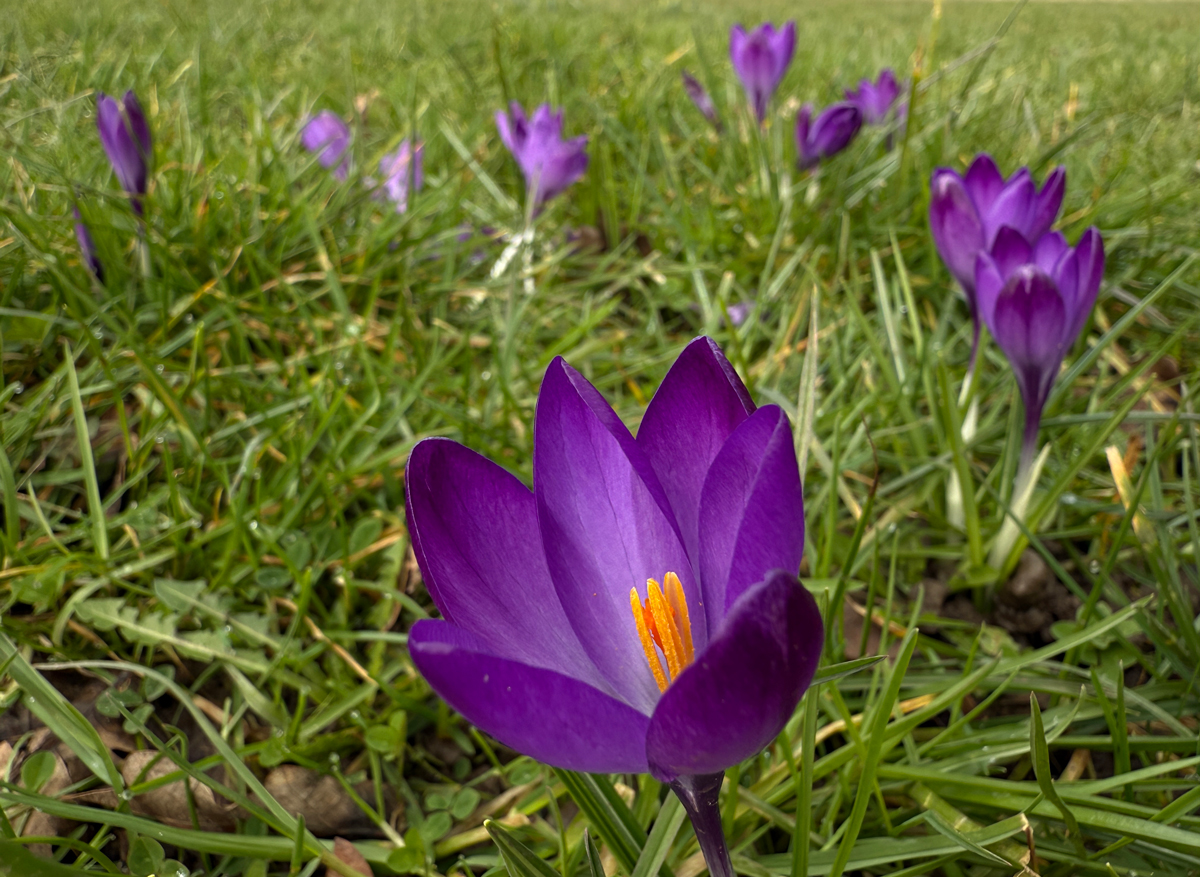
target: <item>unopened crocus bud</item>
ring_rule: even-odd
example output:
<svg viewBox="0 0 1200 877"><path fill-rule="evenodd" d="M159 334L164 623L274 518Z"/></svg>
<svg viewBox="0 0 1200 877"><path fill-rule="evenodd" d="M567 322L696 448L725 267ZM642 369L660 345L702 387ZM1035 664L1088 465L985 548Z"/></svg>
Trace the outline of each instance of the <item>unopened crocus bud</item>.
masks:
<svg viewBox="0 0 1200 877"><path fill-rule="evenodd" d="M720 131L723 127L711 97L702 84L687 72L683 70L682 75L684 90L697 108L713 127Z"/></svg>
<svg viewBox="0 0 1200 877"><path fill-rule="evenodd" d="M536 210L549 200L562 192L585 173L588 163L586 148L588 139L586 135L566 140L562 139L563 113L561 109L555 113L547 103L539 106L531 119L527 118L521 106L513 101L508 112L498 111L495 118L499 136L514 158L525 176L527 190Z"/></svg>
<svg viewBox="0 0 1200 877"><path fill-rule="evenodd" d="M414 148L409 140L404 140L394 152L386 154L380 161L380 172L384 178L383 190L387 198L394 204L397 213L403 213L407 210L409 192L416 194L423 186L423 143L418 141Z"/></svg>
<svg viewBox="0 0 1200 877"><path fill-rule="evenodd" d="M846 148L861 128L863 117L858 107L848 102L839 102L829 106L813 119L813 108L811 104L803 105L797 114L796 135L798 162L801 169L813 168L822 160L828 158Z"/></svg>
<svg viewBox="0 0 1200 877"><path fill-rule="evenodd" d="M730 41L730 54L733 67L742 83L757 119L761 123L765 118L769 102L780 83L792 59L795 49L796 29L794 21L789 21L777 31L771 23L764 23L748 34L740 23L732 27Z"/></svg>
<svg viewBox="0 0 1200 877"><path fill-rule="evenodd" d="M143 212L142 198L146 195L152 151L151 134L144 114L133 90L128 90L120 100L100 92L97 97L97 126L101 142L121 186L129 194L133 208L139 216Z"/></svg>
<svg viewBox="0 0 1200 877"><path fill-rule="evenodd" d="M98 281L103 282L104 278L103 266L97 255L94 241L89 230L83 220L78 207L73 210L75 221L74 228L82 259Z"/></svg>
<svg viewBox="0 0 1200 877"><path fill-rule="evenodd" d="M333 174L337 180L346 180L349 170L349 158L347 154L351 136L350 129L340 117L328 110L322 110L306 122L300 136L303 147L309 151L318 153L318 161L324 168L333 168Z"/></svg>

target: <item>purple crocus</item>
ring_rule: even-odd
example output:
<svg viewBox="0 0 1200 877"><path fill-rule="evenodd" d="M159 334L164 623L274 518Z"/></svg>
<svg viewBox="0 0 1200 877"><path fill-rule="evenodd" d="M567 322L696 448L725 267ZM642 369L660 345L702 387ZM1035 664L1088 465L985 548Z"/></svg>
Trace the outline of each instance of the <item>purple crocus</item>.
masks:
<svg viewBox="0 0 1200 877"><path fill-rule="evenodd" d="M795 49L796 29L794 21L788 21L778 32L771 23L764 23L748 34L741 24L733 25L730 38L730 54L733 67L741 81L759 122L763 123L770 99L778 87L792 59Z"/></svg>
<svg viewBox="0 0 1200 877"><path fill-rule="evenodd" d="M133 91L129 89L120 100L100 92L97 96L97 126L101 142L121 186L129 195L134 211L140 216L143 210L142 199L146 195L152 150L151 134L145 116Z"/></svg>
<svg viewBox="0 0 1200 877"><path fill-rule="evenodd" d="M690 99L697 108L707 120L717 131L721 131L723 126L717 113L713 100L702 84L686 71L682 71L682 78L684 89Z"/></svg>
<svg viewBox="0 0 1200 877"><path fill-rule="evenodd" d="M796 138L798 162L801 169L813 168L822 160L828 158L844 149L861 129L864 115L855 103L841 102L831 105L825 109L813 120L813 106L807 103L798 110L796 125Z"/></svg>
<svg viewBox="0 0 1200 877"><path fill-rule="evenodd" d="M985 153L978 155L964 176L949 168L936 168L931 180L930 227L939 255L964 292L974 326L970 369L974 366L978 344L980 320L976 298L975 269L978 255L991 249L1001 227L1008 226L1030 241L1037 241L1048 231L1058 215L1065 190L1065 169L1060 166L1051 171L1039 191L1028 169L1022 167L1006 181L991 156Z"/></svg>
<svg viewBox="0 0 1200 877"><path fill-rule="evenodd" d="M566 140L562 139L563 113L561 109L556 112L547 104L539 105L531 120L527 118L521 106L515 101L510 104L510 112L497 111L495 119L500 138L513 156L525 177L527 190L533 201L534 210L563 191L583 175L588 165L586 149L589 138L585 135Z"/></svg>
<svg viewBox="0 0 1200 877"><path fill-rule="evenodd" d="M900 95L900 86L891 68L885 68L880 72L877 83L865 78L860 81L858 89L846 89L845 94L847 101L858 106L862 114L864 123L873 125L884 123ZM897 108L897 115L902 119L907 107L902 105Z"/></svg>
<svg viewBox="0 0 1200 877"><path fill-rule="evenodd" d="M423 188L423 143L418 140L414 148L409 140L404 140L395 151L384 155L380 163L380 172L384 179L382 188L385 195L395 206L396 212L402 214L407 208L409 191L415 194Z"/></svg>
<svg viewBox="0 0 1200 877"><path fill-rule="evenodd" d="M343 181L347 178L349 171L349 157L347 153L351 137L350 129L342 119L329 110L322 110L306 122L301 131L300 137L302 146L310 152L318 152L318 161L324 168L333 168L333 173L336 179Z"/></svg>
<svg viewBox="0 0 1200 877"><path fill-rule="evenodd" d="M98 257L92 236L84 221L77 206L73 211L75 222L74 228L81 255L84 262L98 281L103 282L104 278L103 266Z"/></svg>
<svg viewBox="0 0 1200 877"><path fill-rule="evenodd" d="M688 810L713 877L733 877L716 803L723 770L762 750L781 730L813 677L822 647L823 627L815 601L797 579L804 537L802 492L791 429L784 411L773 405L757 407L714 341L699 337L682 352L648 406L635 439L593 385L559 357L549 364L534 415L533 491L499 466L447 438L428 438L415 446L406 468L407 512L413 547L430 594L445 620L419 620L409 632L409 647L415 664L436 691L470 721L518 751L560 768L597 773L648 772L671 785Z"/></svg>
<svg viewBox="0 0 1200 877"><path fill-rule="evenodd" d="M1105 258L1102 237L1094 226L1085 231L1075 248L1069 247L1061 232L1047 233L1031 244L1019 231L1004 225L997 231L991 251L978 254L975 270L975 288L980 316L1011 363L1025 408L1025 427L1018 476L1029 471L1034 458L1041 415L1065 355L1082 329L1094 305L1103 274Z"/></svg>

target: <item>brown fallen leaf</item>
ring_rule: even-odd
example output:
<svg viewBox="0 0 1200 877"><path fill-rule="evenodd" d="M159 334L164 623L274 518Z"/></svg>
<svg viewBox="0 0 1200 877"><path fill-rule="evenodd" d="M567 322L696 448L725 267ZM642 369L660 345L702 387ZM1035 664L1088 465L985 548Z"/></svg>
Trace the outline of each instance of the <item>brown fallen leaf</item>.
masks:
<svg viewBox="0 0 1200 877"><path fill-rule="evenodd" d="M218 796L213 790L194 779L187 778L195 805L197 825L193 825L187 792L181 779L138 795L129 804L135 814L149 817L176 828L198 828L205 831L229 831L235 828L239 810L236 805ZM178 769L172 761L153 750L141 750L132 753L126 758L121 771L126 784L144 783L175 773Z"/></svg>
<svg viewBox="0 0 1200 877"><path fill-rule="evenodd" d="M351 842L342 837L337 837L334 842L333 853L336 858L366 877L374 877L372 869L367 861ZM335 873L332 869L327 869L327 874L334 877Z"/></svg>
<svg viewBox="0 0 1200 877"><path fill-rule="evenodd" d="M264 780L265 788L285 810L294 816L303 815L307 826L317 837L378 837L381 833L368 815L359 807L335 777L323 775L298 765L284 764L273 769ZM360 791L366 793L365 801L373 799L374 791L367 787Z"/></svg>

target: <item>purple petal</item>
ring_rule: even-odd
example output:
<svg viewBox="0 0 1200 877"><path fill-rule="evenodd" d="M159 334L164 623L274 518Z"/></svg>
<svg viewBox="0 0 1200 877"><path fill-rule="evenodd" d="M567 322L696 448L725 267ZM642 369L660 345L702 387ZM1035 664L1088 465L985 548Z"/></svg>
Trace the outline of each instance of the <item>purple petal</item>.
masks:
<svg viewBox="0 0 1200 877"><path fill-rule="evenodd" d="M785 414L778 406L770 405L758 409L734 431L711 465L702 489L699 516L701 582L710 631L717 629L720 619L750 586L762 580L772 569L798 573L804 545L803 495L791 426Z"/></svg>
<svg viewBox="0 0 1200 877"><path fill-rule="evenodd" d="M478 637L489 652L524 663L554 669L602 688L604 684L572 630L556 594L543 553L534 496L515 476L473 451L449 439L433 438L420 441L412 451L405 472L407 516L414 550L428 591L445 619Z"/></svg>
<svg viewBox="0 0 1200 877"><path fill-rule="evenodd" d="M994 244L990 248L991 255L994 260L999 271L1006 280L1011 277L1018 268L1025 265L1032 264L1034 260L1034 251L1030 244L1020 232L1008 226L999 228Z"/></svg>
<svg viewBox="0 0 1200 877"><path fill-rule="evenodd" d="M1031 217L1029 231L1031 239L1037 239L1048 231L1056 219L1061 206L1065 190L1065 168L1059 165L1047 177L1036 197Z"/></svg>
<svg viewBox="0 0 1200 877"><path fill-rule="evenodd" d="M103 267L98 257L92 235L83 220L78 207L74 207L74 213L75 223L74 228L83 261L99 281L103 283L104 277Z"/></svg>
<svg viewBox="0 0 1200 877"><path fill-rule="evenodd" d="M347 151L350 143L350 129L342 119L328 110L322 110L305 124L301 131L300 137L302 146L310 152L318 152L318 161L324 168L332 168L336 179L345 180L349 170Z"/></svg>
<svg viewBox="0 0 1200 877"><path fill-rule="evenodd" d="M715 342L705 336L690 342L671 367L647 408L638 431L637 440L653 467L675 514L688 555L695 561L698 557L698 514L701 492L709 467L728 438L755 408L745 387Z"/></svg>
<svg viewBox="0 0 1200 877"><path fill-rule="evenodd" d="M965 292L969 303L974 311L974 272L976 255L983 247L982 223L963 180L955 171L945 168L938 168L931 179L930 228L939 255Z"/></svg>
<svg viewBox="0 0 1200 877"><path fill-rule="evenodd" d="M133 208L140 213L140 201L137 196L145 195L148 175L146 161L139 144L129 129L122 107L117 100L100 92L97 97L97 126L102 145L122 188L133 197Z"/></svg>
<svg viewBox="0 0 1200 877"><path fill-rule="evenodd" d="M1036 193L1036 189L1027 172L1022 175L1019 171L988 208L980 208L980 214L983 220L985 246L990 248L1000 228L1008 226L1019 231L1030 239L1036 239L1029 232Z"/></svg>
<svg viewBox="0 0 1200 877"><path fill-rule="evenodd" d="M694 575L668 501L649 460L604 399L579 373L556 357L547 370L538 398L534 431L534 490L538 506L538 519L550 575L567 616L585 650L617 693L630 705L649 713L660 694L645 660L630 606L630 589L643 593L647 579L661 580L667 572L676 572L683 585L693 623L693 640L698 650L707 639Z"/></svg>
<svg viewBox="0 0 1200 877"><path fill-rule="evenodd" d="M414 663L435 691L465 718L506 745L543 762L566 769L603 773L646 772L645 737L650 719L624 703L580 681L560 673L490 654L478 639L447 622L424 620L416 622L409 634L409 649Z"/></svg>
<svg viewBox="0 0 1200 877"><path fill-rule="evenodd" d="M404 140L395 152L383 156L380 163L380 172L384 179L383 187L388 198L395 206L397 213L404 213L407 208L410 187L414 194L423 188L423 143L418 143L414 151L410 141Z"/></svg>
<svg viewBox="0 0 1200 877"><path fill-rule="evenodd" d="M981 217L990 211L994 202L1004 189L1005 181L993 159L989 154L984 153L976 157L963 180L966 191L974 204Z"/></svg>
<svg viewBox="0 0 1200 877"><path fill-rule="evenodd" d="M977 257L974 280L975 300L978 318L990 327L992 320L996 302L1005 285L1005 280L991 256L985 251L980 251Z"/></svg>
<svg viewBox="0 0 1200 877"><path fill-rule="evenodd" d="M809 137L811 152L822 159L830 157L844 149L859 131L863 120L862 111L850 102L840 102L830 106L821 113L813 124Z"/></svg>
<svg viewBox="0 0 1200 877"><path fill-rule="evenodd" d="M720 129L721 125L715 106L710 96L701 83L687 72L683 70L682 77L685 91L693 103L713 126Z"/></svg>
<svg viewBox="0 0 1200 877"><path fill-rule="evenodd" d="M989 328L996 342L1011 363L1028 412L1040 413L1055 379L1069 340L1067 336L1067 315L1062 298L1052 279L1032 265L1024 265L1008 281L997 299Z"/></svg>
<svg viewBox="0 0 1200 877"><path fill-rule="evenodd" d="M1070 341L1078 336L1094 306L1103 276L1105 263L1105 255L1103 241L1099 232L1095 227L1089 227L1080 239L1075 249L1078 271L1078 281L1075 299L1071 304L1071 326L1069 331Z"/></svg>
<svg viewBox="0 0 1200 877"><path fill-rule="evenodd" d="M151 133L142 108L133 90L127 90L122 102L129 128L139 147L140 153L144 161L148 162L152 148Z"/></svg>
<svg viewBox="0 0 1200 877"><path fill-rule="evenodd" d="M1053 232L1036 238L1032 260L1042 271L1051 276L1055 275L1056 267L1069 250L1065 237L1060 232Z"/></svg>
<svg viewBox="0 0 1200 877"><path fill-rule="evenodd" d="M784 25L770 40L775 64L773 90L778 87L794 55L796 36L796 25L794 20L789 20Z"/></svg>
<svg viewBox="0 0 1200 877"><path fill-rule="evenodd" d="M716 773L759 752L777 736L792 714L816 670L823 641L823 625L815 600L793 575L776 571L744 593L694 664L683 671L663 695L651 719L646 746L651 771L659 780L669 781L680 775Z"/></svg>
<svg viewBox="0 0 1200 877"><path fill-rule="evenodd" d="M810 154L810 133L813 109L813 104L803 104L798 111L796 121L795 134L798 162L801 167L810 167L816 163L816 158Z"/></svg>

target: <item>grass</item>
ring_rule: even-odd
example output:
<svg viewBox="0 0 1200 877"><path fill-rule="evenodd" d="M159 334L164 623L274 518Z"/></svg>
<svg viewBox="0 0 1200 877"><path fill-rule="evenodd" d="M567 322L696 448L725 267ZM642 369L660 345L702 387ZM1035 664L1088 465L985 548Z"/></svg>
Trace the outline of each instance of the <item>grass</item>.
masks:
<svg viewBox="0 0 1200 877"><path fill-rule="evenodd" d="M721 3L217 3L44 2L10 10L1 51L0 400L1 404L0 728L16 752L0 791L0 874L66 874L23 852L31 843L77 870L238 876L352 870L330 841L263 784L270 769L291 763L324 775L357 816L341 826L378 873L483 873L507 863L514 877L610 870L691 877L702 871L693 836L654 780L558 773L507 751L448 712L410 665L403 631L430 611L403 525L403 460L419 437L449 434L529 478L532 411L543 367L561 353L593 380L631 426L682 344L704 331L722 344L760 402L778 402L798 421L811 390L812 434L806 465L807 581L829 607L829 668L866 652L885 658L813 689L776 746L728 774L722 806L739 870L748 875L819 874L1200 874L1196 666L1197 416L1189 392L1197 370L1199 11L1191 4L914 4L762 5L737 13ZM1005 515L1019 405L1007 363L989 344L979 373L979 430L957 456L957 395L969 348L969 322L933 249L925 221L930 170L988 150L1006 169L1068 167L1062 229L1072 241L1090 224L1102 229L1110 257L1099 304L1043 422L1050 450L1024 538L1076 615L1026 633L1005 610L1008 573L981 562ZM538 218L530 256L494 273L504 240L524 228L519 175L495 136L491 113L510 99L563 104L568 134L591 135L589 174ZM800 101L826 102L885 64L922 73L907 138L891 153L871 131L809 181L791 169L790 115ZM94 131L94 92L131 88L142 96L157 141L141 271L135 218L112 177ZM724 52L730 23L799 17L798 49L764 137L753 135ZM386 212L358 183L403 136L425 139L426 188L403 217ZM339 186L295 142L305 114L325 107L355 121L355 173ZM686 67L707 82L730 131L719 140L682 96L678 72ZM100 288L80 265L69 213L76 202L90 225L108 278ZM955 466L972 486L968 535L947 524L944 489ZM226 831L203 808L207 785L240 807ZM130 749L162 751L161 770L122 772ZM174 811L145 804L154 790L175 790ZM723 318L730 304L755 303L740 327Z"/></svg>

